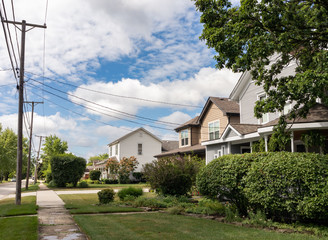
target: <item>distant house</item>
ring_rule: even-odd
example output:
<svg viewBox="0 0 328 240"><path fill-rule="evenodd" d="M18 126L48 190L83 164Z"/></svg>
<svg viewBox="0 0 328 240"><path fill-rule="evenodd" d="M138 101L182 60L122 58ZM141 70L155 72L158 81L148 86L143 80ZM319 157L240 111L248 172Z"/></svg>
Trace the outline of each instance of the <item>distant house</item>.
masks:
<svg viewBox="0 0 328 240"><path fill-rule="evenodd" d="M119 161L124 157L128 157L128 158L132 156L136 157L137 161L139 162L136 172L140 172L142 169L142 165L152 162L154 160L154 156L162 152L162 140L157 137L153 134L143 128L138 128L138 129L108 144L109 158L115 157Z"/></svg>
<svg viewBox="0 0 328 240"><path fill-rule="evenodd" d="M205 148L207 147L201 145L201 142L211 140L217 139L221 136L223 131L229 123L239 122L239 107L237 103L226 98L214 97L209 97L200 115L188 121L175 129L175 131L179 133L179 148L159 154L154 157L160 158L178 155L181 156L193 154L197 155L201 158L205 158Z"/></svg>

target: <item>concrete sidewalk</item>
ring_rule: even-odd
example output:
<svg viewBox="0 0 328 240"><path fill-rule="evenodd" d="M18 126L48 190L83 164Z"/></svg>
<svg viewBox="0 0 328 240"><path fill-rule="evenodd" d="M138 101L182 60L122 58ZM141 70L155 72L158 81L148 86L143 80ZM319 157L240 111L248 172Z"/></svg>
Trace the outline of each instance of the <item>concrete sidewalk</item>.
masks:
<svg viewBox="0 0 328 240"><path fill-rule="evenodd" d="M53 190L49 190L45 185L41 183L40 186L40 190L37 191L37 204L39 207L38 213L39 225L40 223L39 232L39 240L57 240L61 239L70 240L86 240L88 239L80 230L70 214L64 207L64 203L61 199Z"/></svg>

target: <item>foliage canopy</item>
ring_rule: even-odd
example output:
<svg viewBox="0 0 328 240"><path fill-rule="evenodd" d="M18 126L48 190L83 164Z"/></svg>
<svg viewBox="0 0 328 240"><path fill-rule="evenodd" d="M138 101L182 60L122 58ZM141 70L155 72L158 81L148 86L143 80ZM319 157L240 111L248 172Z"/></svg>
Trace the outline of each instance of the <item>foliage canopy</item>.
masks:
<svg viewBox="0 0 328 240"><path fill-rule="evenodd" d="M205 25L200 38L206 41L207 45L218 53L215 57L218 69L229 68L236 72L250 71L257 85L262 85L267 94L267 99L257 102L255 109L255 116L259 117L266 112L283 111L284 106L287 101L292 101L296 103L291 112L290 119L299 116L305 117L318 98L327 105L328 101L327 89L328 83L328 54L327 50L328 44L328 3L323 0L312 1L308 0L297 0L293 1L283 0L248 0L240 1L240 5L234 7L229 0L194 0L197 10L201 12L201 22ZM279 77L283 69L296 63L296 75ZM285 115L280 118L285 119Z"/></svg>

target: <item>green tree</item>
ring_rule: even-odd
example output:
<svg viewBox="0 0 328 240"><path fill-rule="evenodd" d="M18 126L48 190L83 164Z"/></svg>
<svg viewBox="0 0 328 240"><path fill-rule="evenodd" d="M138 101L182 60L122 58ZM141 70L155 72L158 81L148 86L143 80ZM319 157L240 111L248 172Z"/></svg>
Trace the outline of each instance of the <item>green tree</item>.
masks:
<svg viewBox="0 0 328 240"><path fill-rule="evenodd" d="M0 179L5 178L5 180L8 180L8 175L16 170L17 150L17 136L12 130L7 128L3 131L2 132L2 127L0 124Z"/></svg>
<svg viewBox="0 0 328 240"><path fill-rule="evenodd" d="M296 0L292 1L286 0L242 0L239 6L233 6L229 0L194 0L197 10L202 13L200 20L204 27L201 37L210 48L214 48L218 54L215 57L218 69L229 68L236 72L251 71L252 76L258 85L263 85L268 97L264 100L257 102L255 109L255 116L259 118L266 112L282 111L286 102L291 101L296 103L291 112L290 119L298 116L306 117L310 108L314 106L319 97L323 103L328 104L327 88L328 84L328 54L327 50L328 44L328 3L323 0ZM295 76L278 76L285 67L295 62L297 63ZM284 126L284 120L279 123ZM281 119L286 119L284 115Z"/></svg>
<svg viewBox="0 0 328 240"><path fill-rule="evenodd" d="M98 161L108 159L109 157L108 153L104 153L102 154L98 154L100 155L93 156L88 159L88 164L86 165L90 166L92 165L94 161Z"/></svg>
<svg viewBox="0 0 328 240"><path fill-rule="evenodd" d="M43 153L41 157L42 159L43 160L41 169L44 175L46 174L46 170L47 171L49 175L49 170L51 173L51 168L49 168L50 162L51 157L61 154L63 154L67 151L68 147L67 142L65 141L63 141L55 135L51 135L47 137L46 136L45 142L42 149L43 151Z"/></svg>

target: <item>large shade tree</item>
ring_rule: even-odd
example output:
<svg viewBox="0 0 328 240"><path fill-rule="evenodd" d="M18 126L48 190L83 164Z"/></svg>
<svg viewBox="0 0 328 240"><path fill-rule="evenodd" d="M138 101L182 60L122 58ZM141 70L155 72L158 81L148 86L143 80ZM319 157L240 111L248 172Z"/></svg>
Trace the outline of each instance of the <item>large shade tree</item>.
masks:
<svg viewBox="0 0 328 240"><path fill-rule="evenodd" d="M257 102L255 109L255 116L259 118L266 112L283 111L286 101L292 101L296 103L291 111L290 118L300 116L305 117L318 98L324 103L328 104L327 90L328 86L328 4L326 0L245 0L234 6L227 0L194 0L196 8L201 12L201 22L204 28L201 37L210 48L214 48L217 53L215 57L218 69L227 68L237 72L251 71L252 76L256 83L263 86L267 94L267 99ZM296 75L280 77L278 75L287 65L296 63ZM286 125L285 116L280 119L280 126Z"/></svg>

